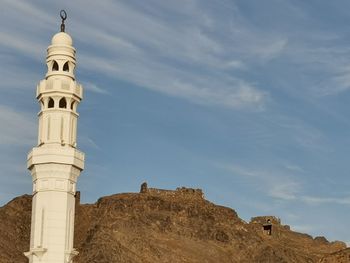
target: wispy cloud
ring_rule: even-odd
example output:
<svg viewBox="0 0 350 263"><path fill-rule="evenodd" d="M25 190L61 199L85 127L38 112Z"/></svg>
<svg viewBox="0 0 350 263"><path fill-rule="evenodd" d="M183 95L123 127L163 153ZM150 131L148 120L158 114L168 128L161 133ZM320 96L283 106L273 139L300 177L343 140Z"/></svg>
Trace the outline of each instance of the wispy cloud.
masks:
<svg viewBox="0 0 350 263"><path fill-rule="evenodd" d="M231 172L235 176L239 176L246 177L258 182L257 186L259 190L264 192L264 194L277 200L282 200L287 202L292 201L297 201L305 204L314 206L323 205L330 205L334 204L343 205L350 205L350 196L335 197L325 196L314 196L303 193L303 185L295 174L304 173L304 170L297 166L288 166L285 171L276 168L276 170L266 170L266 168L253 169L234 164L221 164L218 166Z"/></svg>
<svg viewBox="0 0 350 263"><path fill-rule="evenodd" d="M301 167L297 165L291 164L286 164L285 167L289 170L301 173L305 172L305 170Z"/></svg>
<svg viewBox="0 0 350 263"><path fill-rule="evenodd" d="M283 130L284 136L288 137L288 142L292 141L294 145L297 145L305 149L310 150L315 150L328 152L332 150L332 145L328 143L327 137L324 133L323 130L312 124L303 120L303 119L285 115L272 113L274 114L267 114L265 118L267 122L270 122L276 130Z"/></svg>
<svg viewBox="0 0 350 263"><path fill-rule="evenodd" d="M0 106L0 121L1 125L0 134L0 145L34 145L36 136L37 126L35 122L33 117L26 113L17 111L11 108L4 106Z"/></svg>
<svg viewBox="0 0 350 263"><path fill-rule="evenodd" d="M296 182L292 181L291 181L283 183L284 182L280 182L276 184L271 184L269 189L268 192L271 197L283 200L293 200L297 199L297 193L299 192L300 188L300 184Z"/></svg>
<svg viewBox="0 0 350 263"><path fill-rule="evenodd" d="M92 92L102 94L108 94L108 91L107 90L100 87L93 83L89 82L83 82L83 85L84 89L85 89Z"/></svg>
<svg viewBox="0 0 350 263"><path fill-rule="evenodd" d="M224 65L226 68L237 69L246 69L247 67L242 61L238 60L232 60L230 61L229 61Z"/></svg>
<svg viewBox="0 0 350 263"><path fill-rule="evenodd" d="M93 25L86 22L87 17L83 15L74 16L71 30L76 31L75 37L78 41L83 41L90 49L87 55L82 47L78 60L80 67L87 71L98 72L107 76L124 80L146 88L188 100L195 103L206 105L214 105L231 108L248 108L262 110L267 101L268 91L261 89L257 83L252 83L239 76L235 76L234 72L226 72L227 67L233 70L243 69L246 63L236 58L236 48L232 48L229 39L212 34L218 26L222 30L226 30L229 37L232 33L230 27L222 28L222 23L217 23L211 13L196 2L183 1L183 6L187 6L182 13L184 19L182 23L174 23L166 17L156 16L150 10L137 8L130 2L104 2L98 5L99 10L104 10L104 16L96 16ZM37 41L37 37L22 33L20 37L2 33L2 39L0 43L34 58L41 57L36 53L43 49L42 43ZM28 19L34 23L33 14L41 20L52 23L52 16L44 14L35 4L27 3L15 4L6 2L10 10L15 10L24 14L31 14ZM271 57L281 51L284 44L280 41L268 43L270 38L265 38L267 47L256 51L264 59ZM88 85L86 89L103 94L105 90L95 85ZM84 11L86 14L93 13L96 8L96 4L92 2ZM172 11L156 1L166 13ZM81 1L72 3L72 7L80 5ZM254 34L249 34L249 42L253 43L252 38ZM90 53L93 49L97 53ZM106 21L115 21L112 24Z"/></svg>
<svg viewBox="0 0 350 263"><path fill-rule="evenodd" d="M323 197L307 196L304 196L300 197L300 200L310 205L320 205L333 204L346 205L350 205L350 196L344 197L343 198L339 197Z"/></svg>
<svg viewBox="0 0 350 263"><path fill-rule="evenodd" d="M93 139L86 136L80 136L79 140L79 144L83 145L82 146L82 148L88 147L89 148L93 148L95 150L100 150L100 148L97 144Z"/></svg>
<svg viewBox="0 0 350 263"><path fill-rule="evenodd" d="M0 59L2 63L7 66L0 67L0 72L1 78L0 89L4 94L4 92L29 89L27 88L32 87L34 92L36 83L40 80L41 76L37 73L30 71L25 67L23 66L23 62L18 55L3 54L2 55L0 51ZM37 65L39 64L34 64Z"/></svg>
<svg viewBox="0 0 350 263"><path fill-rule="evenodd" d="M0 105L0 149L1 147L0 156L1 175L0 178L1 191L0 202L2 203L13 197L30 191L30 184L31 180L28 172L26 168L26 154L29 150L36 142L36 137L37 127L35 117L25 112L5 106Z"/></svg>
<svg viewBox="0 0 350 263"><path fill-rule="evenodd" d="M55 19L42 9L40 5L33 5L27 2L28 1L19 0L15 1L7 0L3 0L4 8L7 7L6 9L10 12L14 11L18 13L24 15L22 16L17 16L17 18L27 20L25 19L30 19L31 22L35 22L39 24L44 24L45 26L49 26L55 23Z"/></svg>
<svg viewBox="0 0 350 263"><path fill-rule="evenodd" d="M306 37L299 41L295 41L288 46L285 53L285 58L287 62L296 65L298 70L293 73L302 76L307 72L313 76L309 78L302 78L303 85L299 87L293 87L303 94L306 95L311 96L315 99L319 99L319 97L332 96L337 95L348 90L350 87L350 50L348 46L344 46L338 36L334 36L334 33L327 32L320 36L316 33L311 34L310 36ZM318 76L314 76L315 72L318 72Z"/></svg>
<svg viewBox="0 0 350 263"><path fill-rule="evenodd" d="M172 96L182 97L196 103L238 108L248 105L253 105L260 109L266 100L267 92L259 90L256 86L242 79L225 74L221 66L225 64L234 68L243 68L243 62L230 60L226 63L225 47L218 39L207 34L195 24L178 26L170 25L168 21L152 17L144 13L140 13L125 5L120 5L117 9L128 15L128 19L133 16L143 27L131 28L115 28L109 34L101 33L99 29L91 29L83 30L82 35L91 34L99 36L103 39L109 39L113 41L92 42L98 49L102 44L110 51L107 56L92 59L91 54L82 56L83 61L93 61L93 63L82 63L86 65L100 65L99 72L111 76L123 79L141 86L165 93ZM117 38L112 32L116 30Z"/></svg>
<svg viewBox="0 0 350 263"><path fill-rule="evenodd" d="M31 40L27 38L16 36L12 33L11 34L0 32L0 46L6 47L7 49L11 49L21 53L24 55L30 56L32 58L36 60L40 60L43 54L42 50L45 50L45 46L43 45L38 44L35 40Z"/></svg>
<svg viewBox="0 0 350 263"><path fill-rule="evenodd" d="M338 74L332 78L331 79L334 85L326 87L323 90L323 95L332 95L340 93L350 89L350 64L338 69L339 72L334 74Z"/></svg>
<svg viewBox="0 0 350 263"><path fill-rule="evenodd" d="M231 172L235 176L241 176L250 178L257 182L258 182L257 186L259 190L264 192L266 195L278 200L292 201L297 199L297 195L301 190L302 186L299 180L291 175L288 171L277 170L273 170L264 168L255 169L244 167L240 165L235 164L223 165L221 163L220 167L225 169Z"/></svg>
<svg viewBox="0 0 350 263"><path fill-rule="evenodd" d="M275 41L264 45L259 47L256 47L253 49L255 53L261 57L264 61L267 61L272 59L278 56L286 49L288 42L288 40L286 39L276 39Z"/></svg>

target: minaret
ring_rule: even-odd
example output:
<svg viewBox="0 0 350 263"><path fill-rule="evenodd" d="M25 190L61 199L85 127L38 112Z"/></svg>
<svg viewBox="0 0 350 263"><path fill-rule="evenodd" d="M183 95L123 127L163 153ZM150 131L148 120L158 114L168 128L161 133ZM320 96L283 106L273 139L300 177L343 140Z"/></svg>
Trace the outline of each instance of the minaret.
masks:
<svg viewBox="0 0 350 263"><path fill-rule="evenodd" d="M76 65L75 50L72 44L72 39L65 31L64 21L67 13L61 11L62 24L61 31L53 36L51 44L48 48L46 62L48 69L45 79L41 80L37 87L36 97L41 107L39 114L38 144L28 155L27 166L31 173L33 184L32 217L31 226L30 251L25 253L31 263L67 263L72 262L72 258L79 253L73 247L75 204L76 184L79 176L84 167L84 154L76 149L77 125L78 114L77 107L82 98L83 90L81 85L76 82L74 72Z"/></svg>

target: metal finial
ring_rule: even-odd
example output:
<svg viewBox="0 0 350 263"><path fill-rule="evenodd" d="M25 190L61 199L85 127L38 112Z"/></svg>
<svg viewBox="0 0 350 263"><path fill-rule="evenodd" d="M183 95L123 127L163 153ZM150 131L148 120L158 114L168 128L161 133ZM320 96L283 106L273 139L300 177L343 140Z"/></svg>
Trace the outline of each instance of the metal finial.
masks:
<svg viewBox="0 0 350 263"><path fill-rule="evenodd" d="M67 18L67 14L65 10L61 10L60 12L60 16L62 20L61 27L61 32L65 32L65 25L64 23Z"/></svg>

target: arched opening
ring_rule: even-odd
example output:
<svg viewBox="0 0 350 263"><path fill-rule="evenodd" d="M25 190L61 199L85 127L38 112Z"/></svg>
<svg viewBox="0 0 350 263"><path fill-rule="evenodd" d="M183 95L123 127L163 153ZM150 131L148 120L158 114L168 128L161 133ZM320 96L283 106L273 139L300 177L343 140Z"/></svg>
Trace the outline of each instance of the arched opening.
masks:
<svg viewBox="0 0 350 263"><path fill-rule="evenodd" d="M263 224L263 229L264 233L268 235L272 235L272 224L270 219L269 218L265 224Z"/></svg>
<svg viewBox="0 0 350 263"><path fill-rule="evenodd" d="M52 66L52 71L58 71L59 70L59 66L57 62L54 60Z"/></svg>
<svg viewBox="0 0 350 263"><path fill-rule="evenodd" d="M71 110L74 110L75 103L74 99L71 104Z"/></svg>
<svg viewBox="0 0 350 263"><path fill-rule="evenodd" d="M54 108L54 101L51 97L50 99L49 97L48 108Z"/></svg>
<svg viewBox="0 0 350 263"><path fill-rule="evenodd" d="M61 98L59 102L59 108L66 108L67 106L67 102L65 98Z"/></svg>
<svg viewBox="0 0 350 263"><path fill-rule="evenodd" d="M68 61L64 64L63 69L63 71L69 72L69 65Z"/></svg>

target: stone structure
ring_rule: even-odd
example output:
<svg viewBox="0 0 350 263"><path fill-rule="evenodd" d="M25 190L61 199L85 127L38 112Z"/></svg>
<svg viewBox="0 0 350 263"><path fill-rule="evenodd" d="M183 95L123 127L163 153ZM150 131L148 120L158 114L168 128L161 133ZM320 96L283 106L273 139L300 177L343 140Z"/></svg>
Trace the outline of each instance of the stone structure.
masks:
<svg viewBox="0 0 350 263"><path fill-rule="evenodd" d="M187 198L185 197L205 199L204 198L204 194L202 190L203 189L196 189L184 187L179 187L175 189L177 190L169 190L154 188L148 188L147 182L143 182L145 183L142 183L140 189L140 193L145 194L175 197L182 197Z"/></svg>
<svg viewBox="0 0 350 263"><path fill-rule="evenodd" d="M38 144L28 155L27 165L32 175L33 188L32 214L30 244L30 251L25 253L31 263L71 263L73 257L79 253L73 247L75 204L76 185L78 177L84 167L84 154L76 149L77 143L77 122L78 116L77 107L82 98L83 92L82 86L76 82L74 72L76 66L75 51L71 37L64 30L64 22L60 32L54 35L51 44L48 48L46 62L48 69L46 76L38 85L36 95L41 107L39 114Z"/></svg>
<svg viewBox="0 0 350 263"><path fill-rule="evenodd" d="M255 217L251 218L250 224L257 226L258 230L260 228L263 234L267 235L268 236L279 236L280 230L280 228L285 227L281 225L281 219L274 216L258 216L260 217Z"/></svg>

